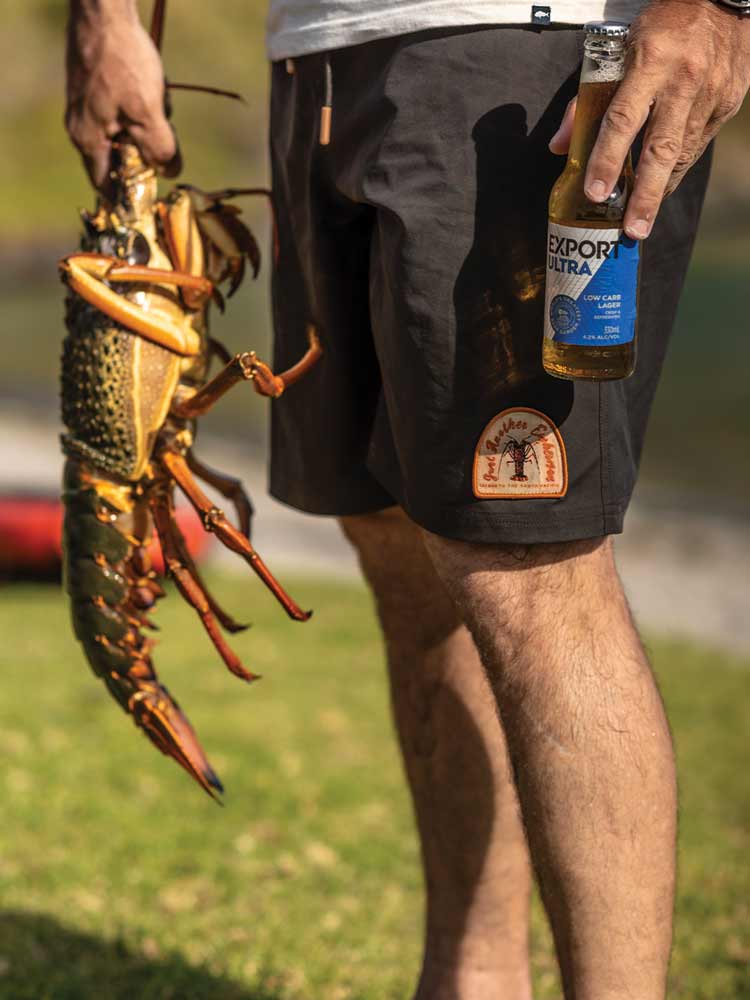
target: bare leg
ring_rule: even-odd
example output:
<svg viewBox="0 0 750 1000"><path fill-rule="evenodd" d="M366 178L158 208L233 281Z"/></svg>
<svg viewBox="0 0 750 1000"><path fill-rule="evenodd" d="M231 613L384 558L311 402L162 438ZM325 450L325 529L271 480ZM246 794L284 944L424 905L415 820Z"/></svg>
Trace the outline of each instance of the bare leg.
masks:
<svg viewBox="0 0 750 1000"><path fill-rule="evenodd" d="M531 994L528 958L528 917L530 869L503 737L491 692L474 645L430 563L419 530L397 508L382 513L341 519L344 531L358 550L362 567L373 592L386 643L394 717L413 798L421 844L427 894L425 955L416 1000L529 1000Z"/></svg>
<svg viewBox="0 0 750 1000"><path fill-rule="evenodd" d="M554 934L567 1000L663 1000L671 936L674 877L676 787L670 734L658 691L630 615L615 568L611 543L603 539L511 549L454 542L424 533L435 566L473 634L494 687L513 763L528 839Z"/></svg>

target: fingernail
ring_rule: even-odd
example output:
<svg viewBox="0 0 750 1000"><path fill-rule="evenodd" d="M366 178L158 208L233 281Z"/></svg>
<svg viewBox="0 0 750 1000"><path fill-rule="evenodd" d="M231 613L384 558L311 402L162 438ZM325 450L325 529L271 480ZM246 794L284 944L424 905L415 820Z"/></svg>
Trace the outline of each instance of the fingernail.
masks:
<svg viewBox="0 0 750 1000"><path fill-rule="evenodd" d="M607 185L602 180L594 180L587 186L586 193L589 198L594 201L603 201L607 197L608 191Z"/></svg>
<svg viewBox="0 0 750 1000"><path fill-rule="evenodd" d="M635 239L644 239L649 235L650 229L650 224L645 220L639 219L627 226L627 230L628 235Z"/></svg>
<svg viewBox="0 0 750 1000"><path fill-rule="evenodd" d="M548 145L550 149L557 143L561 134L562 130L560 127L551 138Z"/></svg>

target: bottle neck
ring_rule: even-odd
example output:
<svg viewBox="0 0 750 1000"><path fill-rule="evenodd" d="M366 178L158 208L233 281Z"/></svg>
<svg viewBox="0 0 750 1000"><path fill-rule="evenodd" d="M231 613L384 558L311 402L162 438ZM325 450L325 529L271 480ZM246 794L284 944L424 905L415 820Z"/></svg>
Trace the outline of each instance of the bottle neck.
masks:
<svg viewBox="0 0 750 1000"><path fill-rule="evenodd" d="M624 74L625 64L625 46L623 40L597 37L587 37L585 44L576 114L568 161L584 167L597 139L601 124L610 102Z"/></svg>

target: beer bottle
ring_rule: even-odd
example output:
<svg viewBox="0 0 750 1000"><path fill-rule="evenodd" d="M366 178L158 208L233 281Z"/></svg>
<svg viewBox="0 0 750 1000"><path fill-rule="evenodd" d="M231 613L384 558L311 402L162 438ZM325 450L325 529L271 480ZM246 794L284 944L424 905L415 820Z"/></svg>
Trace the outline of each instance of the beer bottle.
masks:
<svg viewBox="0 0 750 1000"><path fill-rule="evenodd" d="M625 378L633 373L636 357L636 315L639 268L639 243L623 234L623 218L634 180L630 154L614 191L604 203L591 202L584 193L585 170L604 115L624 73L624 57L628 26L624 22L606 21L586 23L583 64L572 138L566 167L550 193L543 363L548 374L567 379L602 380Z"/></svg>

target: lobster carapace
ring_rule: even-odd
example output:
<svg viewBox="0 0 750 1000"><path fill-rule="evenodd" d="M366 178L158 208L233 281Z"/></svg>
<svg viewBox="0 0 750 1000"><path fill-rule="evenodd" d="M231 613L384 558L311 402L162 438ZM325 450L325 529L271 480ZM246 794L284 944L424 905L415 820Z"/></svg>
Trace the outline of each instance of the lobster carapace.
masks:
<svg viewBox="0 0 750 1000"><path fill-rule="evenodd" d="M256 275L260 264L257 244L229 198L255 190L228 190L208 194L182 184L160 200L155 171L144 164L136 147L125 138L114 146L110 185L93 214L83 213L82 249L60 261L61 275L69 289L62 363L62 399L64 468L64 579L72 604L73 625L91 666L123 708L162 752L176 759L212 797L223 789L185 716L155 673L150 654L154 642L143 631L154 627L148 613L163 592L149 563L147 549L155 527L168 571L182 595L194 609L229 670L245 680L253 680L221 634L244 629L223 610L206 589L174 517L174 490L179 489L197 512L206 530L246 560L293 619L304 621L309 617L280 586L249 541L252 508L239 480L205 466L193 453L194 422L236 383L249 380L259 394L276 398L311 367L321 354L313 326L308 327L309 350L293 368L277 375L252 352L231 356L208 332L208 308L212 299L223 308L219 286L228 281L230 295L239 286L248 260ZM235 506L239 529L203 494L198 478L211 485ZM216 376L208 378L213 356L224 364Z"/></svg>

